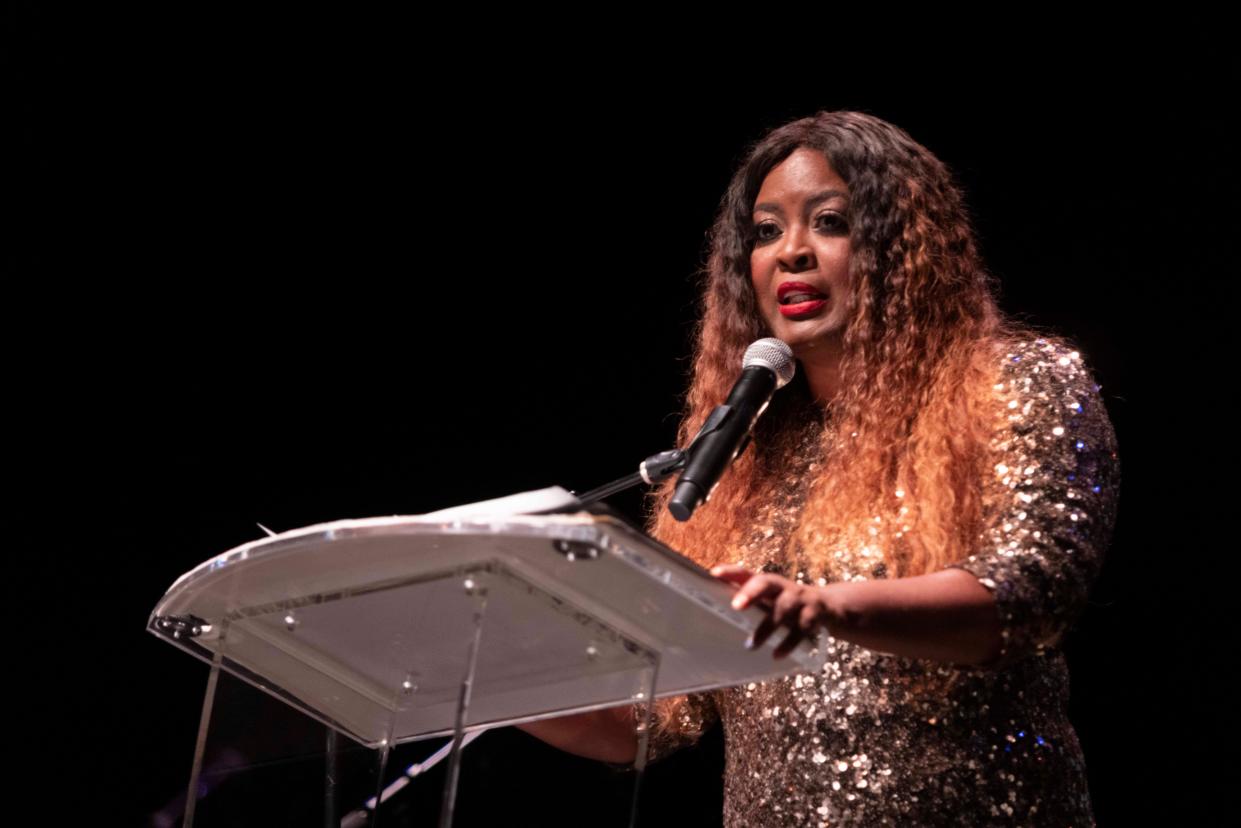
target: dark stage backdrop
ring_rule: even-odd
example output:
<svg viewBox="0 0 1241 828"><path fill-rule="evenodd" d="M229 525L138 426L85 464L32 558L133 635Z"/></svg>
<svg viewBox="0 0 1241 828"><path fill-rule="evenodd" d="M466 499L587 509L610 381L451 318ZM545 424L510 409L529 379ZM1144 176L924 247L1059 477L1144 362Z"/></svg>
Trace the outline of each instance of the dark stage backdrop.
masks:
<svg viewBox="0 0 1241 828"><path fill-rule="evenodd" d="M900 125L954 168L967 193L985 254L1011 313L1075 340L1094 369L1119 435L1124 482L1117 536L1091 605L1069 643L1073 705L1100 824L1197 819L1217 813L1219 768L1202 757L1222 724L1223 614L1205 588L1232 549L1221 469L1235 458L1221 430L1226 414L1222 310L1236 308L1236 287L1220 239L1231 237L1237 166L1222 129L1237 73L1201 20L1174 32L1044 31L1038 45L1015 47L1006 32L910 60L880 79L866 53L786 61L782 49L725 51L690 62L692 70L637 68L638 43L595 56L585 43L552 58L541 45L465 48L428 58L439 35L414 23L330 19L112 21L98 38L89 22L21 7L17 30L22 193L9 261L14 474L25 497L10 591L25 603L15 656L23 684L48 703L18 721L14 737L59 794L39 800L55 816L78 804L141 825L184 791L207 667L145 634L146 615L175 578L206 558L259 535L258 521L278 531L338 518L414 513L553 484L581 490L621 475L674 440L707 230L735 162L767 128L821 108L865 110ZM461 824L621 824L630 779L509 730L486 735L466 752ZM644 825L718 825L723 742L717 730L698 748L651 769ZM431 824L437 798L419 793L400 811L409 824ZM640 520L639 493L613 503Z"/></svg>

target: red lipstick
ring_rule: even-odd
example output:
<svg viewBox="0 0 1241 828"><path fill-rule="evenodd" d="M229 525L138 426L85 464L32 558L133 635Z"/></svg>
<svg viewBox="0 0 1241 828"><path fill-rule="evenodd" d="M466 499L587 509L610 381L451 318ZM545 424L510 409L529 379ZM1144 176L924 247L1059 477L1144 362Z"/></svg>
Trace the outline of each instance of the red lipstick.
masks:
<svg viewBox="0 0 1241 828"><path fill-rule="evenodd" d="M827 304L827 299L823 293L812 286L802 282L785 282L778 285L777 294L780 303L778 307L781 314L787 318L798 319L812 316ZM789 303L784 303L785 298L791 296L795 300Z"/></svg>

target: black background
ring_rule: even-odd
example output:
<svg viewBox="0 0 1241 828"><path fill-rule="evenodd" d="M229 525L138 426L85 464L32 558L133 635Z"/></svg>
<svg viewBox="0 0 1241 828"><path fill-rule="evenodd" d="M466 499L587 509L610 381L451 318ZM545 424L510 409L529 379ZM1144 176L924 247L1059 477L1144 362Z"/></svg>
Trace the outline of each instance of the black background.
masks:
<svg viewBox="0 0 1241 828"><path fill-rule="evenodd" d="M1238 70L1208 18L1156 23L949 21L949 39L911 20L900 34L777 11L738 21L726 35L652 36L647 25L577 21L573 36L484 38L473 29L349 12L218 16L158 13L94 19L22 5L9 6L13 204L6 254L11 478L19 491L11 576L14 679L24 699L11 738L31 756L31 796L59 817L77 808L141 825L183 793L207 668L143 632L149 610L177 576L209 557L258 536L257 521L278 531L338 518L413 513L554 484L581 490L629 472L636 461L673 443L697 303L694 281L717 202L746 146L773 126L820 109L861 109L900 125L952 167L964 188L1006 311L1075 340L1096 374L1119 436L1124 480L1116 539L1089 608L1068 645L1074 682L1071 714L1085 750L1099 823L1205 818L1221 813L1224 764L1208 757L1223 729L1224 604L1214 596L1232 558L1230 392L1237 166L1230 132ZM460 823L621 824L630 779L511 731L489 733L466 753ZM699 747L654 768L645 784L644 824L718 825L722 740L717 731ZM434 777L393 816L428 825L436 810ZM255 808L298 786L276 769ZM637 492L612 501L637 518ZM614 822L580 815L601 806Z"/></svg>

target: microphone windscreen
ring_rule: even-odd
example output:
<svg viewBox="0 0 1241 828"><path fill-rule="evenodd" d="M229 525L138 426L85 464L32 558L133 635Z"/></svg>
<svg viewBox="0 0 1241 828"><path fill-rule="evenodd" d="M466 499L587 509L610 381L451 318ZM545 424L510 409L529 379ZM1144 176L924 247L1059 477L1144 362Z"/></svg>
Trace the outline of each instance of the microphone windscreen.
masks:
<svg viewBox="0 0 1241 828"><path fill-rule="evenodd" d="M793 378L796 368L796 363L790 347L782 341L772 336L754 342L748 347L743 357L742 369L754 366L764 366L773 371L777 379L777 388L781 388Z"/></svg>

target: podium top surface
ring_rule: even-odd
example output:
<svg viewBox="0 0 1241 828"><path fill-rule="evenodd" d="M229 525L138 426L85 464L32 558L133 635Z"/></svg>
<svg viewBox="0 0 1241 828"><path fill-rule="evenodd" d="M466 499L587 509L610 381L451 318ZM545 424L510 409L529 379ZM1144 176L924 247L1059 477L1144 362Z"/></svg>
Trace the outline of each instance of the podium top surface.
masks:
<svg viewBox="0 0 1241 828"><path fill-rule="evenodd" d="M575 497L555 488L426 515L341 520L300 528L244 544L200 564L177 579L152 612L149 630L206 661L218 660L222 667L365 743L378 744L389 732L398 740L448 733L475 632L479 634L467 728L484 727L633 702L656 675L656 696L676 695L822 669L823 657L813 642L804 642L786 660L772 660L773 642L752 652L741 645L764 615L757 607L734 611L729 604L735 589L615 514L581 511L547 514L515 514L518 510L574 508Z"/></svg>

